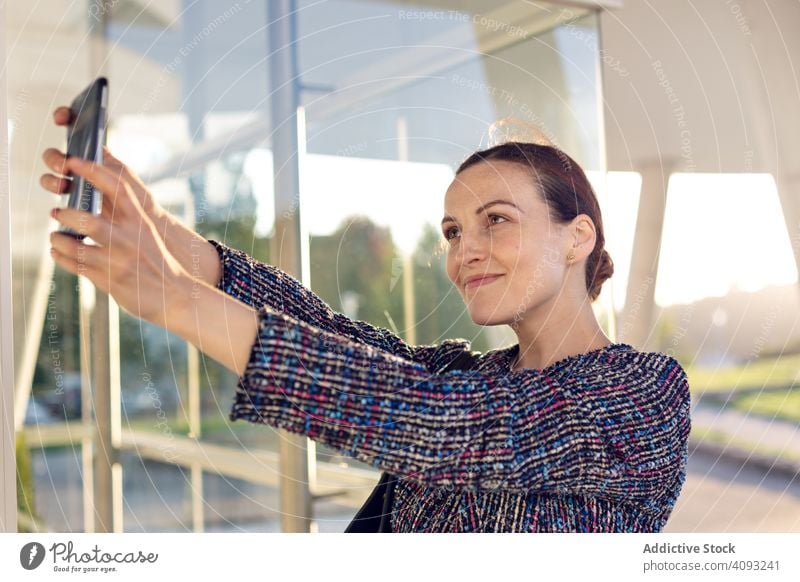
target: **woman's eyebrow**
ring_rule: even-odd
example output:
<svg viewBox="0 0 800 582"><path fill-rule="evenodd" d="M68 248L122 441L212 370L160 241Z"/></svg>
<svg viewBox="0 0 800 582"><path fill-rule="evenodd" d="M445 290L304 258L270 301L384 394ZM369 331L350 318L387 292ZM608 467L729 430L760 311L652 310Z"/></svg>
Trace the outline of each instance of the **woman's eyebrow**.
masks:
<svg viewBox="0 0 800 582"><path fill-rule="evenodd" d="M512 202L506 200L500 199L495 199L485 204L477 209L475 213L476 215L479 214L486 209L492 206L500 204L504 204L512 206L524 214L524 211L518 206ZM451 221L455 222L454 217L447 215L442 219L441 224Z"/></svg>

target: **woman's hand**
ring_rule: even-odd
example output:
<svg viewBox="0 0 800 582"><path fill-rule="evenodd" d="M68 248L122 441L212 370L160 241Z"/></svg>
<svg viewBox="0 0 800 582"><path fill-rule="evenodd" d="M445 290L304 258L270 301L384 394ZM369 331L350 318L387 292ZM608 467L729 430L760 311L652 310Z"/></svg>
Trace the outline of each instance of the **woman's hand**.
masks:
<svg viewBox="0 0 800 582"><path fill-rule="evenodd" d="M190 271L195 278L209 285L216 286L221 276L221 267L218 254L215 249L205 238L189 228L158 204L153 195L136 173L113 155L108 148L103 147L103 166L115 172L128 186L139 203L144 213L154 224L167 249L186 271ZM58 195L66 194L71 181L63 176L67 171L65 154L56 149L50 148L42 154L47 167L55 173L44 173L39 180L43 188ZM64 126L69 124L71 117L71 110L64 105L54 111L53 118L56 125ZM101 215L110 222L114 211L110 197L103 196Z"/></svg>
<svg viewBox="0 0 800 582"><path fill-rule="evenodd" d="M41 185L53 193L64 194L70 181L62 176L68 172L84 177L102 193L102 211L99 215L68 208L54 209L53 218L97 243L91 246L65 233L51 232L52 255L56 263L71 273L86 277L99 289L112 296L123 309L131 314L161 326L185 339L235 373L241 375L249 359L258 332L259 318L256 310L215 288L221 273L219 257L213 245L160 207L142 181L104 147L104 164L67 157L52 147L43 153L44 162L56 173L41 176ZM53 114L57 125L69 123L70 109L61 106Z"/></svg>
<svg viewBox="0 0 800 582"><path fill-rule="evenodd" d="M63 164L62 169L84 177L102 193L104 206L108 203L109 217L68 208L54 209L53 217L61 223L92 239L97 245L88 245L65 233L53 232L50 236L54 261L71 273L86 277L99 289L112 296L125 311L162 327L182 337L238 375L244 374L258 333L259 319L256 310L198 279L194 279L169 251L151 219L146 214L125 172L71 156ZM44 157L55 155L49 149Z"/></svg>
<svg viewBox="0 0 800 582"><path fill-rule="evenodd" d="M140 204L144 212L152 221L158 225L169 215L156 201L141 179L121 161L112 155L108 147L103 146L103 165L121 175L129 185ZM57 194L66 194L71 181L61 176L65 171L64 164L67 156L55 149L51 148L45 151L43 158L48 167L59 175L47 173L40 176L40 184L47 190ZM53 118L56 125L65 126L70 123L71 113L70 107L62 106L54 111ZM110 219L112 208L104 197L102 207L102 214L106 219Z"/></svg>
<svg viewBox="0 0 800 582"><path fill-rule="evenodd" d="M184 313L188 299L187 291L192 285L191 276L169 252L143 207L142 200L152 200L150 193L127 172L115 165L107 166L73 157L64 159L56 150L48 149L42 154L48 166L64 173L68 171L85 178L101 192L103 197L103 212L99 215L70 208L54 209L52 215L59 222L92 239L97 245L89 245L65 233L53 232L50 236L52 247L51 253L56 263L71 273L86 277L99 289L112 296L123 309L131 314L166 328L170 327L169 314Z"/></svg>

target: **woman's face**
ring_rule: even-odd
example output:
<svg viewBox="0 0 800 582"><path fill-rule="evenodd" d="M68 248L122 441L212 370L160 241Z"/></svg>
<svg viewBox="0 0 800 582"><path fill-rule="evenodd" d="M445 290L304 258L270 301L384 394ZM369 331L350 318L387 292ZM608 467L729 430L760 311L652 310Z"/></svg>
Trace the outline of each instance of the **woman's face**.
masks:
<svg viewBox="0 0 800 582"><path fill-rule="evenodd" d="M536 188L535 179L525 167L517 163L504 161L490 161L477 163L458 174L446 192L442 230L447 248L447 274L460 293L473 321L480 325L514 324L524 318L527 312L560 292L567 265L566 256L572 245L567 229L549 219L547 207ZM483 282L467 284L467 280L475 276L487 277Z"/></svg>

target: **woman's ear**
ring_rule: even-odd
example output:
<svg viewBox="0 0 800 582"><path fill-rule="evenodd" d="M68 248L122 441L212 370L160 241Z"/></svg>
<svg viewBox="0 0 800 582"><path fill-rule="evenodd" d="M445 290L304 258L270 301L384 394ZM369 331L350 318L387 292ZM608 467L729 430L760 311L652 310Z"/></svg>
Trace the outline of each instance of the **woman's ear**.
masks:
<svg viewBox="0 0 800 582"><path fill-rule="evenodd" d="M596 243L596 233L594 225L590 217L585 214L578 214L573 221L570 229L571 233L571 239L570 248L573 248L573 252L576 257L576 261L588 256L593 250Z"/></svg>

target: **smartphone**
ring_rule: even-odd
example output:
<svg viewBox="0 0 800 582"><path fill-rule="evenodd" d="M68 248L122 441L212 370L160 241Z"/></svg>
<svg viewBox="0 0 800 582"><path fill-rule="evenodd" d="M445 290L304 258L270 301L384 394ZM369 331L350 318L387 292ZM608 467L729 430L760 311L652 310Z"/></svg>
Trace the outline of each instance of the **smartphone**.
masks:
<svg viewBox="0 0 800 582"><path fill-rule="evenodd" d="M102 149L106 142L107 107L108 101L108 80L104 77L99 77L77 96L70 105L71 121L67 128L67 157L75 156L102 164L103 158ZM102 207L102 193L84 178L69 172L66 177L71 178L67 207L99 215ZM82 241L85 236L61 224L59 231L70 235Z"/></svg>

